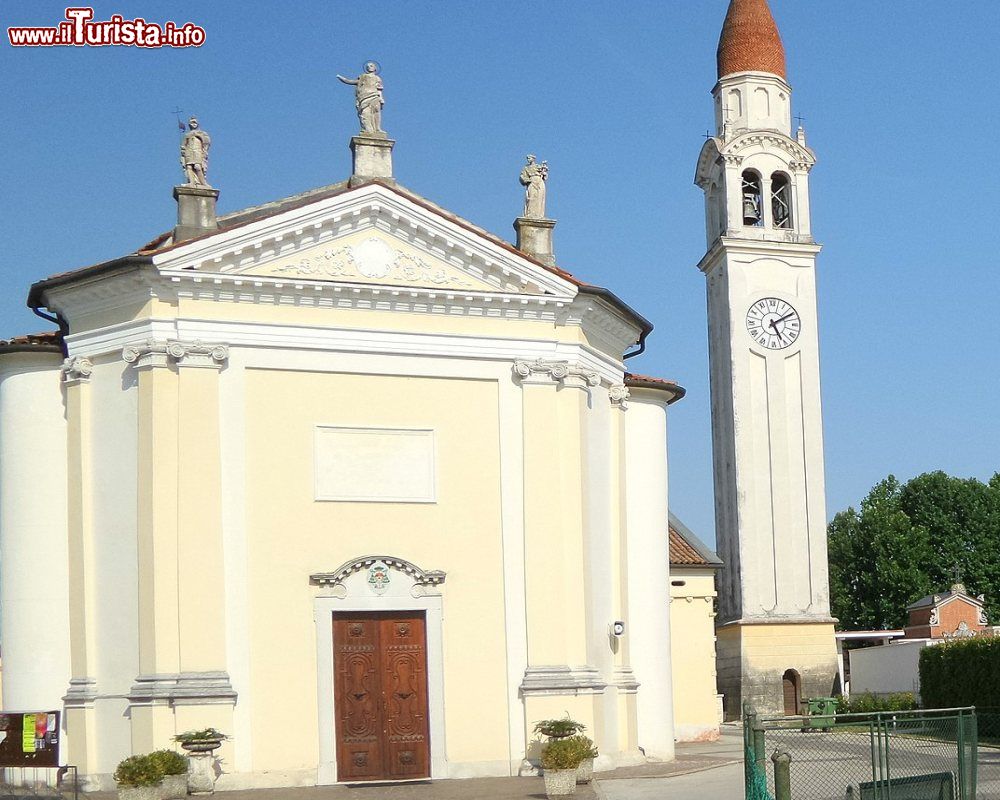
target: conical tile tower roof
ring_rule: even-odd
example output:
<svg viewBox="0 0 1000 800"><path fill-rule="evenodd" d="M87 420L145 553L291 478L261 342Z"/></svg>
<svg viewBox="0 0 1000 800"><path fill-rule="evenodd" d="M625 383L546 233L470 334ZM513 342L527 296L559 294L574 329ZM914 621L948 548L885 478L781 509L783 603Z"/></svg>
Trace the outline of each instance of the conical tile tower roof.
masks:
<svg viewBox="0 0 1000 800"><path fill-rule="evenodd" d="M766 0L731 0L720 38L717 54L719 79L734 73L749 71L767 72L786 78L785 52L778 29Z"/></svg>

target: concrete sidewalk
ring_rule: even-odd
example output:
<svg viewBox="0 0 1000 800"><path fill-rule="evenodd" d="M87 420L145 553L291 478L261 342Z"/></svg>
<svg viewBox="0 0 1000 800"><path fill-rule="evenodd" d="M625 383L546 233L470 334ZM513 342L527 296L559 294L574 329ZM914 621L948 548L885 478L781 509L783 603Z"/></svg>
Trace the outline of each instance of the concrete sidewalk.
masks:
<svg viewBox="0 0 1000 800"><path fill-rule="evenodd" d="M652 763L598 774L592 785L579 785L574 796L577 800L642 800L669 796L671 800L742 799L742 729L727 726L718 742L678 745L675 761ZM419 781L409 783L345 785L218 792L219 800L546 800L543 778L509 777L455 780ZM83 800L117 800L116 793L100 792L81 796ZM734 795L730 791L733 785L737 791Z"/></svg>

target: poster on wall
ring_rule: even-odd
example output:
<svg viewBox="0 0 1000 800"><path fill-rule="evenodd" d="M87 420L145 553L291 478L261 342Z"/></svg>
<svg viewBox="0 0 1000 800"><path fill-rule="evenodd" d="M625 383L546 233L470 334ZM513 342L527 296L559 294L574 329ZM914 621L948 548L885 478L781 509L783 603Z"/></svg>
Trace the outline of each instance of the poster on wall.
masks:
<svg viewBox="0 0 1000 800"><path fill-rule="evenodd" d="M0 767L59 767L60 719L60 711L17 713L0 713Z"/></svg>

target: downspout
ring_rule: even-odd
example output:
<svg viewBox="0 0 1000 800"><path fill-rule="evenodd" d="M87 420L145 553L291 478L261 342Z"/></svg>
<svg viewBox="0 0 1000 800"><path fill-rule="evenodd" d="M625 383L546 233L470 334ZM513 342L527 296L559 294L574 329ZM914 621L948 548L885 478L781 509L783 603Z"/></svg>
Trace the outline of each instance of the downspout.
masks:
<svg viewBox="0 0 1000 800"><path fill-rule="evenodd" d="M40 308L32 306L31 309L35 315L47 321L58 325L60 336L60 347L64 358L69 356L65 337L69 334L69 327L68 323L62 315L57 312L53 315L48 314L40 310Z"/></svg>
<svg viewBox="0 0 1000 800"><path fill-rule="evenodd" d="M624 354L623 361L633 357L641 355L644 351L646 346L646 339L649 331L645 331L640 337L638 343L638 349Z"/></svg>

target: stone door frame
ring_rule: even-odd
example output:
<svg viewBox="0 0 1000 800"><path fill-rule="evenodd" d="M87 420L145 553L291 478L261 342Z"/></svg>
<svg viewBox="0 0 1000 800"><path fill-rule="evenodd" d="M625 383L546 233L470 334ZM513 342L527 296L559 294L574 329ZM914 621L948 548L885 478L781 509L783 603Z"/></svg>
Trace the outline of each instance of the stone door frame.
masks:
<svg viewBox="0 0 1000 800"><path fill-rule="evenodd" d="M344 598L323 594L314 598L314 620L316 628L319 761L317 772L317 785L328 785L338 783L335 733L333 612L404 612L421 611L425 613L427 666L428 722L430 741L430 778L437 779L448 777L445 743L443 647L443 597L439 594L426 593L421 596L364 596L355 581L345 581L347 592ZM392 577L403 576L394 571Z"/></svg>

